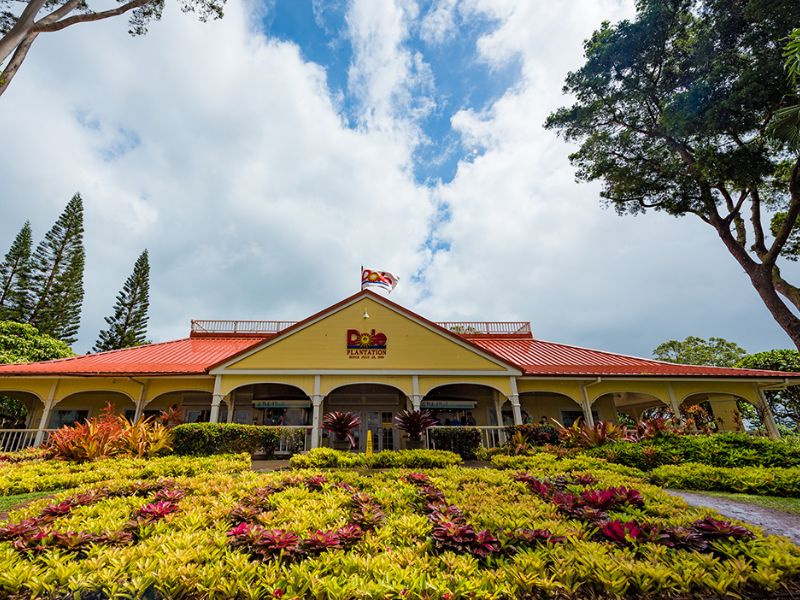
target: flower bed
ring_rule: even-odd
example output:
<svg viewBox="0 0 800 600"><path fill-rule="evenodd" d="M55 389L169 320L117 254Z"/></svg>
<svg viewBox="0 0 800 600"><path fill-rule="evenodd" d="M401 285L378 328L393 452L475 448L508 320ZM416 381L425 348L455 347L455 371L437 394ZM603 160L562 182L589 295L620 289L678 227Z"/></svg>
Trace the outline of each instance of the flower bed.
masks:
<svg viewBox="0 0 800 600"><path fill-rule="evenodd" d="M97 482L118 479L154 479L162 477L190 476L206 472L230 473L250 470L251 461L248 454L209 457L205 458L187 458L172 456L149 459L119 458L102 460L94 462L77 463L54 460L39 460L14 464L10 463L0 463L0 496L42 491L59 490Z"/></svg>
<svg viewBox="0 0 800 600"><path fill-rule="evenodd" d="M421 472L404 470L371 471L338 470L283 473L199 473L190 477L177 477L165 488L185 494L185 499L164 498L178 507L168 513L153 506L145 512L159 515L136 537L83 545L79 551L49 546L33 552L15 547L13 538L0 543L0 596L30 597L267 598L276 597L405 598L634 597L688 598L737 594L743 597L772 594L782 590L800 591L800 549L783 538L763 537L704 509L692 508L658 488L602 467L587 472L581 459L560 462L552 458L519 470L445 468ZM98 500L88 487L51 499L42 499L10 514L12 524L58 512L47 525L56 540L73 531L97 537L124 530L133 517L157 502L153 491L143 495L109 493ZM131 481L111 481L98 489L130 490ZM98 501L74 502L87 497Z"/></svg>
<svg viewBox="0 0 800 600"><path fill-rule="evenodd" d="M354 453L326 448L319 448L312 450L305 454L294 455L290 460L290 466L295 469L308 468L441 468L460 464L462 460L460 456L452 452L440 450L416 450L382 451L371 456L361 453Z"/></svg>
<svg viewBox="0 0 800 600"><path fill-rule="evenodd" d="M744 493L773 496L794 497L800 496L800 467L785 468L771 467L750 467L724 468L692 463L686 463L679 465L667 465L659 467L649 473L649 480L658 485L670 488Z"/></svg>

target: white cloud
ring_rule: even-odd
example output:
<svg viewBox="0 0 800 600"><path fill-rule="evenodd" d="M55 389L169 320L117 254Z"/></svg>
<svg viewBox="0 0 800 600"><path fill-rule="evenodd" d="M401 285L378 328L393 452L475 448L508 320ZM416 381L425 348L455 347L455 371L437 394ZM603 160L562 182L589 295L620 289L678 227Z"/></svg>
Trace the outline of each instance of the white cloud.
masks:
<svg viewBox="0 0 800 600"><path fill-rule="evenodd" d="M736 266L706 225L656 215L623 219L599 207L597 185L576 184L567 158L570 148L540 127L549 112L565 102L560 91L565 73L580 64L581 43L601 21L630 14L630 4L608 0L550 3L504 0L440 1L424 16L412 1L353 0L346 17L354 53L349 82L362 107L358 128L349 130L340 113L342 99L331 99L322 67L304 61L294 44L268 40L256 30L260 13L230 2L224 20L202 25L169 4L164 18L145 38L129 38L124 20L103 22L41 36L10 90L0 100L0 129L8 142L0 146L1 214L0 239L9 242L26 218L41 238L76 189L86 200L87 292L79 350L90 348L141 248L150 248L152 269L151 338L161 340L186 335L189 318L299 319L357 290L360 264L396 271L404 279L392 298L435 319L530 319L541 337L643 354L664 339L692 334L731 337L753 350L787 343ZM408 33L416 27L431 40L446 40L456 11L460 19L488 16L499 25L478 42L477 57L493 67L521 59L523 79L485 112L460 111L452 122L470 145L484 150L460 165L455 180L430 190L415 183L411 164L415 145L425 138L417 123L433 105L435 78L422 54L407 47ZM435 205L448 205L451 217L433 232L451 247L432 256L424 246ZM424 290L410 276L430 261Z"/></svg>

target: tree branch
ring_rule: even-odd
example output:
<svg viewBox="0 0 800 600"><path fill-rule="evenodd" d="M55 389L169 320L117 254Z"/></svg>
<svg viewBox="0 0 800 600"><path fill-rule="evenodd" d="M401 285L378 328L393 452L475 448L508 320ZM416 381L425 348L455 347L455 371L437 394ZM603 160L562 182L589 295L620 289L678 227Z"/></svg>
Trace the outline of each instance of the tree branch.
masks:
<svg viewBox="0 0 800 600"><path fill-rule="evenodd" d="M11 59L0 76L0 96L5 92L25 58L33 42L38 34L36 33L29 33L17 47Z"/></svg>
<svg viewBox="0 0 800 600"><path fill-rule="evenodd" d="M37 25L51 23L60 19L66 16L78 7L80 3L80 0L70 0L59 8L55 10L38 21L34 24Z"/></svg>
<svg viewBox="0 0 800 600"><path fill-rule="evenodd" d="M761 201L759 191L755 186L751 191L752 195L751 204L751 216L750 220L754 231L755 240L752 248L761 259L767 253L767 249L765 245L765 239L764 232L761 220Z"/></svg>
<svg viewBox="0 0 800 600"><path fill-rule="evenodd" d="M763 259L764 263L774 265L790 234L796 225L796 221L800 215L800 156L798 156L791 171L789 184L790 198L790 204L783 225L775 236L772 244Z"/></svg>
<svg viewBox="0 0 800 600"><path fill-rule="evenodd" d="M58 31L75 24L101 20L123 14L148 3L149 0L134 0L114 9L93 13L81 14L70 17L51 23L38 23L33 26L31 30L38 33L43 32L51 32Z"/></svg>

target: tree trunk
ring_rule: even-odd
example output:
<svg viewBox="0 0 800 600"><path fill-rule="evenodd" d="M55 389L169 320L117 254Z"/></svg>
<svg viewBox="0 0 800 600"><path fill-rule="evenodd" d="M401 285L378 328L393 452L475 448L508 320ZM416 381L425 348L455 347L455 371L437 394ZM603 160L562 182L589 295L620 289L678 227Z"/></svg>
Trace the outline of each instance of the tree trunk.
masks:
<svg viewBox="0 0 800 600"><path fill-rule="evenodd" d="M751 282L774 319L787 334L798 349L800 349L800 320L781 299L776 290L771 265L756 264L745 268Z"/></svg>

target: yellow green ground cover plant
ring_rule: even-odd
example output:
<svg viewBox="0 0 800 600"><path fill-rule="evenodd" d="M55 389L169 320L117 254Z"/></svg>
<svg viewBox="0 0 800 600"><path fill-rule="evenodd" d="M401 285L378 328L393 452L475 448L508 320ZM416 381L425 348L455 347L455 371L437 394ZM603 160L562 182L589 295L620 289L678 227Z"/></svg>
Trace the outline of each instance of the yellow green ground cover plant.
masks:
<svg viewBox="0 0 800 600"><path fill-rule="evenodd" d="M14 512L0 526L0 598L405 598L428 599L481 598L707 598L712 597L771 598L800 591L800 549L783 538L769 537L703 509L689 507L656 487L605 466L602 460L528 456L524 464L503 464L501 469L449 468L420 470L299 470L282 473L256 473L246 470L165 475L157 468L145 476L118 475L35 501ZM18 464L3 466L4 475L27 466Z"/></svg>

